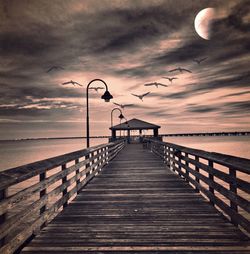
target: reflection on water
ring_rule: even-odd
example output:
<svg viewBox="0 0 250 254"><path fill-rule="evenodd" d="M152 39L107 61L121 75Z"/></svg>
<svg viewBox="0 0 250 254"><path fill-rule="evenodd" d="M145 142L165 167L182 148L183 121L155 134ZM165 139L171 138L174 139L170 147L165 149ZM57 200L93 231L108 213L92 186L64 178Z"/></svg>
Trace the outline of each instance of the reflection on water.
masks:
<svg viewBox="0 0 250 254"><path fill-rule="evenodd" d="M11 141L0 141L0 171L10 168L22 165L36 161L48 158L78 150L86 148L85 139L56 139L52 140L33 140ZM250 159L250 136L223 136L219 137L167 137L163 139L165 141L178 144L189 147L215 152L233 155ZM107 138L102 138L98 139L91 139L91 146L106 143L108 142Z"/></svg>

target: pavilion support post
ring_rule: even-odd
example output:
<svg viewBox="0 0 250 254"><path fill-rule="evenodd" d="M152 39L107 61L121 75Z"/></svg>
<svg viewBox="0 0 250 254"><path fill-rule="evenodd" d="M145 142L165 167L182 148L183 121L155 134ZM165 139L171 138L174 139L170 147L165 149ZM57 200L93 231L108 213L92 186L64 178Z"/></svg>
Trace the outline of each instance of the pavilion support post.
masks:
<svg viewBox="0 0 250 254"><path fill-rule="evenodd" d="M142 143L143 142L142 129L139 129L139 142Z"/></svg>
<svg viewBox="0 0 250 254"><path fill-rule="evenodd" d="M158 137L158 129L154 129L153 131L154 133L154 137Z"/></svg>
<svg viewBox="0 0 250 254"><path fill-rule="evenodd" d="M115 141L116 139L116 130L112 130L112 141Z"/></svg>
<svg viewBox="0 0 250 254"><path fill-rule="evenodd" d="M129 145L130 141L130 130L128 130L127 133L127 142Z"/></svg>

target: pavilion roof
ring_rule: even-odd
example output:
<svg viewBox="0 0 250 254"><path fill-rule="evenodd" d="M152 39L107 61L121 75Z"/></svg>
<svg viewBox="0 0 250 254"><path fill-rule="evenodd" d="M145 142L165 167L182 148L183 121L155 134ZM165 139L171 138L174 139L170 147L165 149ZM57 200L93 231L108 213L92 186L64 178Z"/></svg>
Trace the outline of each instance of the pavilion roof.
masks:
<svg viewBox="0 0 250 254"><path fill-rule="evenodd" d="M154 129L158 129L161 127L159 126L145 121L138 119L134 118L124 123L119 124L109 128L111 129L109 130L143 130Z"/></svg>

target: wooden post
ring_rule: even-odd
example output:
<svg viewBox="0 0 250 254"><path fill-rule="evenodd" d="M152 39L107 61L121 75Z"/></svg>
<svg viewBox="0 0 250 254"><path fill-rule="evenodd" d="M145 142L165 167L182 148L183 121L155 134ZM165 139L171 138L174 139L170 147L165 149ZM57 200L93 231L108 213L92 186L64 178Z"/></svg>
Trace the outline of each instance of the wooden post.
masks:
<svg viewBox="0 0 250 254"><path fill-rule="evenodd" d="M195 171L199 173L199 171L200 171L198 166L197 165L196 163L195 167ZM195 181L198 183L200 183L200 181L198 177L195 177ZM195 159L196 160L194 161L199 162L199 158L196 154ZM199 192L199 190L196 186L195 188L196 192Z"/></svg>
<svg viewBox="0 0 250 254"><path fill-rule="evenodd" d="M230 191L231 191L236 194L237 194L237 190L236 175L236 170L232 168L229 168L229 173L230 177L234 178L233 179L233 181L234 182L230 183ZM238 208L237 204L236 204L230 200L230 205L231 209L232 209L236 212L238 213ZM231 218L231 222L236 226L238 226L238 223L236 222Z"/></svg>
<svg viewBox="0 0 250 254"><path fill-rule="evenodd" d="M77 168L76 170L76 174L77 178L78 177L80 176L78 176L77 175L80 173L80 168ZM77 188L78 189L78 185L80 184L80 178L76 181L76 184ZM76 159L75 161L75 165L77 165L79 163L79 159ZM79 193L81 191L77 190L77 193L78 195Z"/></svg>
<svg viewBox="0 0 250 254"><path fill-rule="evenodd" d="M187 177L189 176L189 171L186 169L185 171L187 175ZM186 167L189 167L189 164L186 160L185 163ZM185 153L185 157L188 158L188 153ZM185 180L188 182L189 182L188 178Z"/></svg>
<svg viewBox="0 0 250 254"><path fill-rule="evenodd" d="M41 182L45 180L46 178L46 172L42 173L39 175L39 181ZM41 198L46 195L46 188L40 191L40 198ZM40 208L40 215L44 213L46 210L46 204ZM41 227L42 228L46 225L46 221Z"/></svg>
<svg viewBox="0 0 250 254"><path fill-rule="evenodd" d="M166 150L166 162L168 167L170 168L170 149L167 145Z"/></svg>
<svg viewBox="0 0 250 254"><path fill-rule="evenodd" d="M5 190L0 190L0 201L5 199L7 196L7 191ZM0 226L6 221L7 213L3 213L5 214L0 215ZM2 247L5 243L5 238L4 236L1 240L0 238L0 247Z"/></svg>
<svg viewBox="0 0 250 254"><path fill-rule="evenodd" d="M85 160L91 159L90 158L90 153L89 153L85 156ZM86 171L88 168L89 166L90 168L90 162L86 164L85 167ZM88 172L85 174L86 178L87 178L90 173L91 172Z"/></svg>
<svg viewBox="0 0 250 254"><path fill-rule="evenodd" d="M164 163L167 164L167 149L165 145L163 147L163 153Z"/></svg>
<svg viewBox="0 0 250 254"><path fill-rule="evenodd" d="M178 165L179 170L179 174L178 172L179 176L183 177L182 176L181 171L182 168L181 165ZM181 162L181 153L178 153L177 157L179 162L180 164Z"/></svg>
<svg viewBox="0 0 250 254"><path fill-rule="evenodd" d="M62 178L62 184L66 183L67 179L67 176L66 176ZM67 193L67 189L66 187L63 191L62 195L65 196ZM63 204L63 208L67 207L68 203L68 201L67 201ZM66 170L66 164L63 164L62 166L62 170Z"/></svg>
<svg viewBox="0 0 250 254"><path fill-rule="evenodd" d="M213 175L209 173L209 179L214 182L214 176ZM209 159L208 166L212 168L213 168L213 161L210 161ZM209 191L214 195L214 190L210 185L209 187ZM214 205L214 201L213 203L210 199L210 203L213 205Z"/></svg>

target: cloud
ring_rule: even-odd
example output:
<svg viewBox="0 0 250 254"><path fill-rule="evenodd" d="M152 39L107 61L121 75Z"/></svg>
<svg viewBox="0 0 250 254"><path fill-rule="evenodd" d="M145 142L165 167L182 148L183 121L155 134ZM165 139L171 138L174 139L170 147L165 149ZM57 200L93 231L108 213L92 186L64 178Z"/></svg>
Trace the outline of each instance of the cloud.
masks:
<svg viewBox="0 0 250 254"><path fill-rule="evenodd" d="M224 97L230 97L239 96L247 94L250 94L250 91L244 91L242 92L232 93L225 95L221 96Z"/></svg>
<svg viewBox="0 0 250 254"><path fill-rule="evenodd" d="M249 20L248 16L249 10L248 1L232 0L226 1L188 1L184 0L170 1L161 0L151 1L105 1L100 2L93 0L79 1L71 0L67 1L53 0L21 1L17 0L9 1L0 0L0 55L1 59L0 74L0 118L14 120L50 120L59 121L67 119L73 120L79 118L80 111L85 105L85 89L59 85L64 81L72 79L84 84L97 77L107 80L116 102L132 103L131 92L152 92L143 103L135 102L135 106L126 110L131 116L134 114L153 118L157 121L169 116L173 119L178 118L184 112L179 109L186 110L187 119L198 114L206 113L208 117L217 113L228 117L230 111L235 115L248 108L245 103L240 104L240 100L245 100L249 92L245 91L250 86L249 63ZM199 11L208 6L218 8L223 14L216 19L212 28L212 39L208 41L201 39L196 33L193 26L194 17ZM180 66L192 70L191 74L173 73L179 77L166 89L145 88L144 83L160 80L162 76L173 75L167 70ZM91 113L95 119L105 122L113 105L98 104L97 98L101 95L93 93L91 97ZM46 73L47 69L54 65L64 66L64 71ZM192 59L207 57L199 66ZM236 95L238 102L233 100ZM223 96L222 91L228 94ZM208 105L204 105L206 99Z"/></svg>

